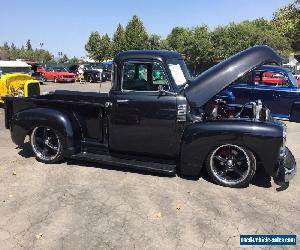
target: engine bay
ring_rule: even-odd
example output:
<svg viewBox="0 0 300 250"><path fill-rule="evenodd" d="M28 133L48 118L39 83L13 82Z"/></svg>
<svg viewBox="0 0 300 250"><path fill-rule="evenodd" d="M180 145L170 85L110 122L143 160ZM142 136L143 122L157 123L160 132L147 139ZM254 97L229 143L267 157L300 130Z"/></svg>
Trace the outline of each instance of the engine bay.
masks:
<svg viewBox="0 0 300 250"><path fill-rule="evenodd" d="M215 99L208 102L205 106L202 115L203 120L215 120L234 119L238 119L242 118L247 119L254 119L264 121L271 119L270 110L262 104L261 100L258 100L246 103L244 105L228 104L225 100L221 99Z"/></svg>

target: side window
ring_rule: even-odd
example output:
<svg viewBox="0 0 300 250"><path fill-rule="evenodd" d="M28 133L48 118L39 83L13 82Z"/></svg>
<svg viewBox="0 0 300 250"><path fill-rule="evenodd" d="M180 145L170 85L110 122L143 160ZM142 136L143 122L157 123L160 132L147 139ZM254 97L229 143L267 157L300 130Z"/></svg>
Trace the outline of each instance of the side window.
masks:
<svg viewBox="0 0 300 250"><path fill-rule="evenodd" d="M127 62L123 64L122 80L122 90L143 91L157 91L160 85L166 90L169 90L170 86L166 76L166 74L161 63L155 62L147 63L131 62Z"/></svg>
<svg viewBox="0 0 300 250"><path fill-rule="evenodd" d="M256 84L261 85L271 85L280 87L284 87L289 85L289 81L287 76L286 76L282 73L278 72L264 71L265 72L259 71L255 73L257 74L256 75L255 80Z"/></svg>

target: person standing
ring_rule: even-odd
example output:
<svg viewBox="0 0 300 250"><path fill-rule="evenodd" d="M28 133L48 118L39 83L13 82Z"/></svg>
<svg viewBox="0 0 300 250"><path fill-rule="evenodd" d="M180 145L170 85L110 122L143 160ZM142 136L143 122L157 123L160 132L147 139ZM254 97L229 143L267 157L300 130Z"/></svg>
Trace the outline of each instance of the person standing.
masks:
<svg viewBox="0 0 300 250"><path fill-rule="evenodd" d="M86 83L84 77L84 65L82 64L80 64L78 68L78 76L80 84L82 83Z"/></svg>

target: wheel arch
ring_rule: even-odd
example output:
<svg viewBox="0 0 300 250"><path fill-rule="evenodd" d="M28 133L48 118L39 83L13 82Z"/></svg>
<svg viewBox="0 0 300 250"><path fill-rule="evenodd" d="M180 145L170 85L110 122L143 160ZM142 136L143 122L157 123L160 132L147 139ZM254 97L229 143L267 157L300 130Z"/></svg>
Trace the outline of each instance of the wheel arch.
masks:
<svg viewBox="0 0 300 250"><path fill-rule="evenodd" d="M180 159L180 166L179 170L181 174L197 178L199 177L203 166L204 166L208 156L215 148L223 144L234 144L245 148L251 151L254 155L257 161L263 164L261 164L269 175L274 176L278 168L277 163L281 145L282 147L282 134L279 127L274 125L270 127L266 124L262 125L260 129L256 127L260 124L251 122L242 124L236 120L231 122L206 122L195 124L193 124L186 128L182 139Z"/></svg>
<svg viewBox="0 0 300 250"><path fill-rule="evenodd" d="M72 114L54 109L48 108L31 108L19 112L14 115L12 119L11 130L11 135L12 139L17 145L22 146L27 135L30 135L34 128L38 126L49 127L60 132L65 137L66 141L66 155L75 153L79 150L81 137L81 131L80 127L75 118Z"/></svg>

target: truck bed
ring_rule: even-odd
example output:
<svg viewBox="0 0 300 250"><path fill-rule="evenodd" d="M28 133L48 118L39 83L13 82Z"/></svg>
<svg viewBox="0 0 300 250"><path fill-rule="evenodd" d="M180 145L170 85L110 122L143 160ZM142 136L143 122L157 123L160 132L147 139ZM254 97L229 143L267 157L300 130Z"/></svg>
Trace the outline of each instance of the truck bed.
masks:
<svg viewBox="0 0 300 250"><path fill-rule="evenodd" d="M24 97L5 97L5 127L9 129L14 114L23 110L34 108L46 108L58 110L68 115L73 120L79 123L82 131L83 140L94 140L98 142L103 142L104 131L103 122L105 115L104 105L108 98L108 93L81 92L75 91L68 91L60 90L49 94L32 97L22 98Z"/></svg>

